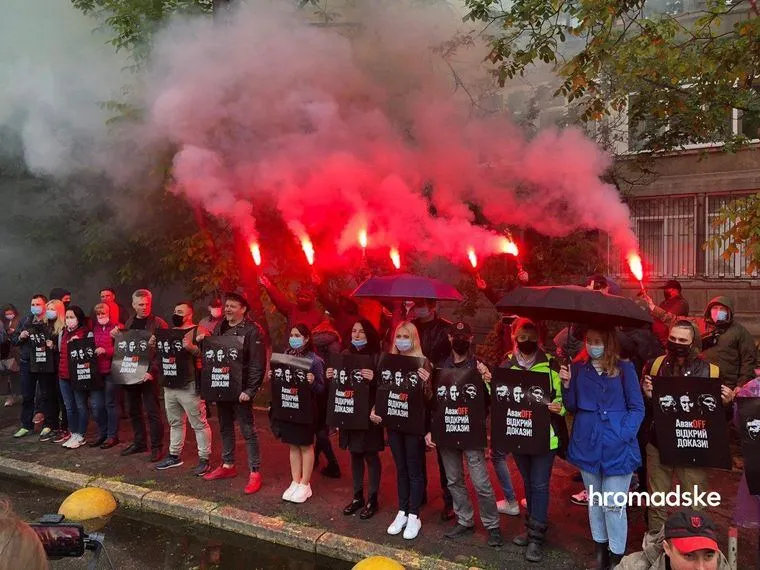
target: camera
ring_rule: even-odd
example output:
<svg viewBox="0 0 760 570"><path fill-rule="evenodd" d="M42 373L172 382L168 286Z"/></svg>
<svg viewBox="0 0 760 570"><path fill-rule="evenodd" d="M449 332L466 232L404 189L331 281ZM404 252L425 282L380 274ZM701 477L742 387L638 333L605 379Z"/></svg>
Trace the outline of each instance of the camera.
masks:
<svg viewBox="0 0 760 570"><path fill-rule="evenodd" d="M65 521L65 516L57 514L48 514L42 516L39 521L30 525L36 533L43 545L46 554L49 559L57 559L69 557L82 557L86 550L98 551L102 545L104 539L103 535L96 533L89 535L85 533L83 525L78 523Z"/></svg>

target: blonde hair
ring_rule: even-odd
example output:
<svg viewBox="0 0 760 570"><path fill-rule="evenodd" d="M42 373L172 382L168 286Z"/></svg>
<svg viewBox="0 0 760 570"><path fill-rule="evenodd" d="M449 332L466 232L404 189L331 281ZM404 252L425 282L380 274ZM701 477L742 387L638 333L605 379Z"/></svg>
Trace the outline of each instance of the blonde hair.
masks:
<svg viewBox="0 0 760 570"><path fill-rule="evenodd" d="M419 334L416 326L411 321L402 321L396 328L394 332L392 346L390 352L392 354L400 354L400 353L395 343L395 338L402 329L408 332L412 342L412 347L408 353L409 356L424 357L421 346Z"/></svg>
<svg viewBox="0 0 760 570"><path fill-rule="evenodd" d="M56 311L57 315L57 319L52 324L54 334L58 335L62 332L65 326L65 316L66 310L65 306L62 301L55 299L49 301L46 307L52 307L52 309Z"/></svg>
<svg viewBox="0 0 760 570"><path fill-rule="evenodd" d="M614 330L602 330L590 328L585 335L588 336L588 332L594 331L598 333L602 336L604 347L604 353L599 361L604 372L611 377L619 375L618 365L620 360L620 347L617 335ZM583 350L576 359L587 362L591 360L585 346Z"/></svg>
<svg viewBox="0 0 760 570"><path fill-rule="evenodd" d="M0 501L0 570L13 570L17 569L32 570L47 570L49 565L43 545L36 533L29 525L14 515L6 503Z"/></svg>

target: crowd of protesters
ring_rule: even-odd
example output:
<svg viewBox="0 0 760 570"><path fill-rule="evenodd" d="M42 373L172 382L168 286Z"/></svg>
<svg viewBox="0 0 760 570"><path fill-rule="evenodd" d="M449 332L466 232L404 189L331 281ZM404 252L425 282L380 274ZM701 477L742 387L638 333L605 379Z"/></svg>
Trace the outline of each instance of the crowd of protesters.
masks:
<svg viewBox="0 0 760 570"><path fill-rule="evenodd" d="M606 329L572 326L556 335L554 351L547 346L545 325L514 315L498 322L496 359L477 357L472 327L466 322L451 323L440 316L435 300L413 299L368 317L350 297L334 298L312 283L299 288L293 303L264 277L260 284L287 321L287 345L275 350L312 361L307 379L313 393L314 421L310 426L272 419L271 430L287 447L292 479L281 498L299 504L312 497L311 476L320 454L326 455L325 477L341 477L325 417L326 393L337 372L327 364L331 353L368 355L376 362L382 352L424 358L417 374L424 385L424 415L429 431L436 368L475 368L488 392L494 366L549 374L551 419L549 450L545 455L512 455L525 488L525 501L517 502L505 453L486 449L452 449L437 447L430 435L416 436L386 428L372 404L367 430L339 430L339 447L349 452L354 494L342 513L368 520L380 510L381 453L389 445L396 470L398 511L386 532L412 540L422 530L421 509L427 502L427 450L435 449L443 499L442 519L455 521L445 537L454 540L475 530L475 510L465 482L465 464L477 499L479 517L492 547L503 545L499 514L525 515L525 532L512 540L524 548L526 561L541 562L549 521L549 484L557 455L579 469L577 480L585 489L571 500L588 506L590 532L597 549L589 568L633 568L690 568L677 562L698 556L715 561L703 568L724 567L709 519L703 525L650 508L643 557L623 559L628 531L625 506L588 504L588 488L618 493L643 484L652 491L670 491L676 477L683 485L707 488L706 469L668 467L661 462L652 422L652 377L684 375L717 379L727 416L734 416L733 398L760 394L760 379L755 380L756 348L750 333L736 320L731 300L720 296L707 303L703 317L692 319L678 281L665 284L665 300L659 307L645 294L639 300L656 318L654 327ZM177 301L170 316L171 328L184 330L183 348L194 361L194 373L178 386L160 388L155 357L140 384L118 385L111 376L115 334L124 329L149 330L153 347L156 331L170 326L153 312L151 292L141 288L132 294L130 311L118 302L114 289L105 288L89 313L72 302L70 291L59 289L31 296L28 312L6 304L0 329L0 380L9 392L4 406L20 405L20 425L13 437L30 437L39 426L38 438L73 450L85 445L106 450L119 445L119 426L124 403L129 415L132 441L120 449L123 456L147 452L159 471L182 466L186 420L195 432L197 463L191 472L209 481L236 477L235 421L245 442L249 474L244 493L254 494L262 487L261 456L252 403L268 376L269 330L254 320L247 296L236 292L211 300L202 319L189 301ZM214 404L220 434L214 435L206 417L212 406L201 399L198 379L203 338L224 335L243 337L243 385L238 401ZM92 336L105 388L86 391L74 389L69 377L67 344ZM48 348L57 354L54 374L30 371L30 332L35 325L48 331ZM749 494L743 480L745 522L760 526L760 502ZM374 402L378 381L374 368L360 370ZM586 286L614 294L604 276L592 276ZM221 440L222 464L211 466L211 450ZM169 425L169 446L165 456L164 421ZM490 464L499 488L493 489ZM96 429L87 438L91 418Z"/></svg>

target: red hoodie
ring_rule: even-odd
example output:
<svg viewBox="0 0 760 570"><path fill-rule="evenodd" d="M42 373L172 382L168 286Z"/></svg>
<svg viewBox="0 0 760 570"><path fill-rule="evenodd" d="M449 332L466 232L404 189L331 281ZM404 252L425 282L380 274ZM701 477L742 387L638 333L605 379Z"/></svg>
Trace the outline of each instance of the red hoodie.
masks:
<svg viewBox="0 0 760 570"><path fill-rule="evenodd" d="M59 356L59 378L65 380L69 380L68 355L68 351L67 346L69 341L77 339L81 339L85 337L87 332L86 328L82 326L73 331L69 331L66 327L61 333L59 347L60 351Z"/></svg>

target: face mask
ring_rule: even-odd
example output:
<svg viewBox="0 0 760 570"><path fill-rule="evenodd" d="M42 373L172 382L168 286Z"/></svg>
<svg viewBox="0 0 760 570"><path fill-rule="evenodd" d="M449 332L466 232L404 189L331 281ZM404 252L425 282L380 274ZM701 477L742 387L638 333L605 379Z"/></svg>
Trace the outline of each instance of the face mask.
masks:
<svg viewBox="0 0 760 570"><path fill-rule="evenodd" d="M691 350L691 345L687 345L681 344L668 340L667 347L668 353L676 357L684 357L688 356Z"/></svg>
<svg viewBox="0 0 760 570"><path fill-rule="evenodd" d="M181 326L184 322L184 316L176 314L172 314L172 324L176 327L177 327Z"/></svg>
<svg viewBox="0 0 760 570"><path fill-rule="evenodd" d="M290 337L289 340L289 344L292 349L297 349L295 350L302 348L304 345L304 339L300 337Z"/></svg>
<svg viewBox="0 0 760 570"><path fill-rule="evenodd" d="M517 342L518 349L522 354L527 356L532 355L538 350L538 345L537 341L528 340L522 341Z"/></svg>
<svg viewBox="0 0 760 570"><path fill-rule="evenodd" d="M57 320L58 315L56 311L54 310L47 310L45 314L47 320Z"/></svg>
<svg viewBox="0 0 760 570"><path fill-rule="evenodd" d="M430 311L428 307L426 306L415 307L414 312L415 318L426 318L430 316Z"/></svg>
<svg viewBox="0 0 760 570"><path fill-rule="evenodd" d="M65 308L68 308L71 302L69 301L63 303Z"/></svg>
<svg viewBox="0 0 760 570"><path fill-rule="evenodd" d="M412 349L412 343L411 339L406 339L400 338L402 339L396 339L395 344L397 349L401 352L406 352Z"/></svg>
<svg viewBox="0 0 760 570"><path fill-rule="evenodd" d="M602 357L604 353L604 345L592 345L586 344L586 349L589 355L593 359L598 359Z"/></svg>
<svg viewBox="0 0 760 570"><path fill-rule="evenodd" d="M77 326L79 321L75 318L66 318L65 321L66 325L69 330L74 330Z"/></svg>
<svg viewBox="0 0 760 570"><path fill-rule="evenodd" d="M724 309L717 307L713 307L711 310L711 316L712 320L716 323L725 322L728 320L728 311Z"/></svg>
<svg viewBox="0 0 760 570"><path fill-rule="evenodd" d="M30 306L30 311L32 315L39 316L43 314L43 310L42 307L38 306Z"/></svg>
<svg viewBox="0 0 760 570"><path fill-rule="evenodd" d="M97 319L98 324L99 324L103 326L107 325L109 321L109 317L102 316L98 316Z"/></svg>
<svg viewBox="0 0 760 570"><path fill-rule="evenodd" d="M13 314L6 314L5 316L6 320L13 320L14 316Z"/></svg>
<svg viewBox="0 0 760 570"><path fill-rule="evenodd" d="M457 354L462 355L468 354L471 346L469 339L463 338L455 338L452 342L452 348Z"/></svg>
<svg viewBox="0 0 760 570"><path fill-rule="evenodd" d="M353 346L358 349L362 348L366 346L368 342L366 339L352 339L352 342L351 340Z"/></svg>
<svg viewBox="0 0 760 570"><path fill-rule="evenodd" d="M214 307L209 310L210 315L213 319L217 319L221 317L222 311L223 310L219 307Z"/></svg>

